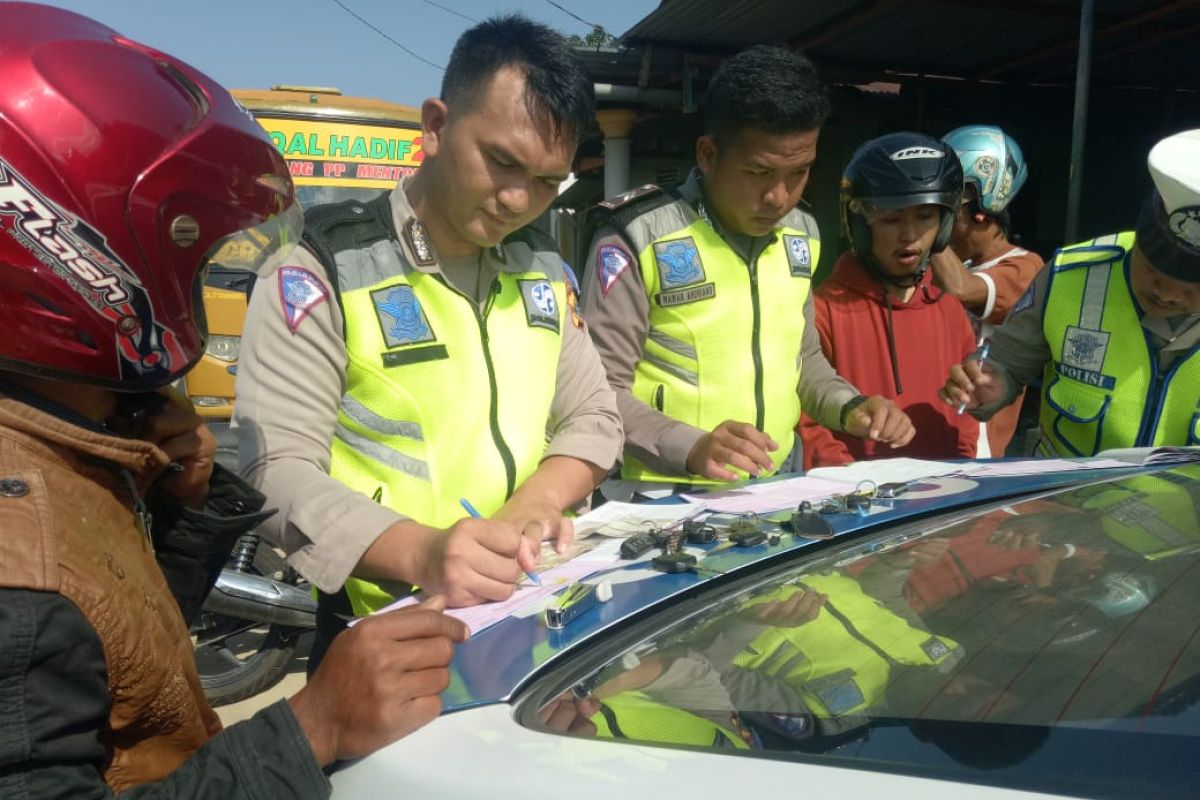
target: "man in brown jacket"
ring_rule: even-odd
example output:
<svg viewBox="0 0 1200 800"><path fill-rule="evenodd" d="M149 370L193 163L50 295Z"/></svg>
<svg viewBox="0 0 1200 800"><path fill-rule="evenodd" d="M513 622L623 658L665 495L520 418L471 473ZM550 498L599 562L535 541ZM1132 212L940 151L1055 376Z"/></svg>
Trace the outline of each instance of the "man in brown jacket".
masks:
<svg viewBox="0 0 1200 800"><path fill-rule="evenodd" d="M345 635L304 690L224 732L200 689L185 617L198 609L237 536L262 521L262 496L212 463L216 442L186 402L166 388L201 356L207 334L199 298L207 263L237 252L245 267L265 266L299 234L299 213L285 164L260 129L223 89L182 62L127 40L87 18L50 7L5 3L0 8L0 310L0 620L0 798L156 797L219 798L327 798L331 789L321 769L336 759L362 756L436 717L454 643L467 635L461 624L439 613L440 599L410 613L380 615Z"/></svg>

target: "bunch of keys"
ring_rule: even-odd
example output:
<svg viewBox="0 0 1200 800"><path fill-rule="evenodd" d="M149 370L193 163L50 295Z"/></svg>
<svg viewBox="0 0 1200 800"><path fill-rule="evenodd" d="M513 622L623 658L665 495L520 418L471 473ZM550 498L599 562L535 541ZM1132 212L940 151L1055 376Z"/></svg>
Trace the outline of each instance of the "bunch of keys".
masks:
<svg viewBox="0 0 1200 800"><path fill-rule="evenodd" d="M711 543L717 539L717 532L715 528L703 521L696 519L689 519L683 523L682 532L685 540L690 544L698 545Z"/></svg>
<svg viewBox="0 0 1200 800"><path fill-rule="evenodd" d="M870 510L872 498L876 495L877 487L873 481L865 480L859 483L852 492L842 495L836 495L823 501L820 508L820 512L825 514L842 513L857 513L863 516Z"/></svg>

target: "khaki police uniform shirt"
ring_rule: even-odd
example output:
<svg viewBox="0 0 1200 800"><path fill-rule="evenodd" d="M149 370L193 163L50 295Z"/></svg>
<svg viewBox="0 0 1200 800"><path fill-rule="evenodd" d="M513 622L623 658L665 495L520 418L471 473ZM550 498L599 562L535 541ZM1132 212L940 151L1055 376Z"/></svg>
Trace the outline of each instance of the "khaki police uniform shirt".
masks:
<svg viewBox="0 0 1200 800"><path fill-rule="evenodd" d="M693 447L706 432L665 415L634 397L631 391L635 368L642 358L649 329L649 300L636 258L627 240L613 227L601 227L592 243L581 284L582 301L588 329L607 371L625 427L626 445L629 451L658 472L687 475L686 460ZM797 358L803 363L798 389L803 410L830 430L841 431L840 411L859 392L837 374L823 353L815 327L811 292L798 313L803 313L806 323L801 342L797 342ZM605 244L621 248L632 263L604 292L597 263L597 254ZM714 223L714 228L726 244L747 264L771 243L771 237L751 237L723 231ZM696 170L680 190L684 199L695 206L702 195ZM779 442L780 448L792 448L795 442ZM770 320L764 320L764 329L769 332Z"/></svg>
<svg viewBox="0 0 1200 800"><path fill-rule="evenodd" d="M992 331L988 338L990 343L987 360L1003 376L1005 393L1000 401L976 409L973 413L978 419L987 420L998 410L1013 401L1023 387L1042 378L1045 366L1052 360L1051 350L1044 336L1043 317L1051 267L1047 265L1037 275L1024 296L1014 306L1004 324ZM1200 343L1200 313L1174 320L1143 318L1141 327L1148 332L1156 354L1159 373L1165 373L1178 358Z"/></svg>
<svg viewBox="0 0 1200 800"><path fill-rule="evenodd" d="M297 248L285 264L309 270L323 285L327 296L291 329L285 317L277 274L261 279L251 297L245 323L237 375L237 398L233 422L242 474L268 497L266 506L279 511L261 527L267 536L288 551L290 563L322 591L337 592L376 537L404 516L343 485L329 475L330 450L340 402L346 388L347 355L339 305L319 260L304 248ZM583 328L573 325L569 308L565 320L545 456L570 456L608 470L614 466L622 448L622 429L614 398L599 358ZM481 301L499 270L511 269L487 249L477 257L449 259L439 266L455 288ZM392 216L397 231L414 215L401 185L391 193ZM410 264L417 264L406 243L398 242ZM415 269L437 272L438 265Z"/></svg>

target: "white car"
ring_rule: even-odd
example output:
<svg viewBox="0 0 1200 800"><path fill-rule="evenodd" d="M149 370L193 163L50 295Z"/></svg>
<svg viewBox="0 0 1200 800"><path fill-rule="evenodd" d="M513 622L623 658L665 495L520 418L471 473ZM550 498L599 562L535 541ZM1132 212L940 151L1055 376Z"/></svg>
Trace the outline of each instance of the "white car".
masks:
<svg viewBox="0 0 1200 800"><path fill-rule="evenodd" d="M474 636L456 655L443 715L430 726L333 775L334 798L548 798L574 800L653 797L724 798L752 796L934 798L1012 798L1024 796L1200 797L1200 465L1061 473L1030 478L930 479L892 501L795 520L809 534L827 520L839 535L828 541L793 535L763 521L768 541L751 547L687 546L674 535L664 552L697 554L701 572L660 573L641 560L586 579L611 585L613 596L556 630L539 613L511 618Z"/></svg>

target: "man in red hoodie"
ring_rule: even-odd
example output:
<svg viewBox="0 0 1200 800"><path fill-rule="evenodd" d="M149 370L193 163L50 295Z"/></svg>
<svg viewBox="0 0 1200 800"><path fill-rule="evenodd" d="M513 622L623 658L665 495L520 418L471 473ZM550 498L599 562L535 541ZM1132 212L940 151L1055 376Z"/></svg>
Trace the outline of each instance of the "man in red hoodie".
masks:
<svg viewBox="0 0 1200 800"><path fill-rule="evenodd" d="M975 458L980 426L937 399L947 367L976 348L971 325L960 302L933 285L928 267L930 255L946 248L963 191L963 171L953 149L933 138L915 133L895 133L867 142L856 151L842 178L842 219L852 249L839 258L831 277L815 291L816 326L824 353L838 374L863 392L891 399L909 415L920 434L903 448L879 450L877 444L835 433L804 416L799 428L803 440L805 469L879 457Z"/></svg>

